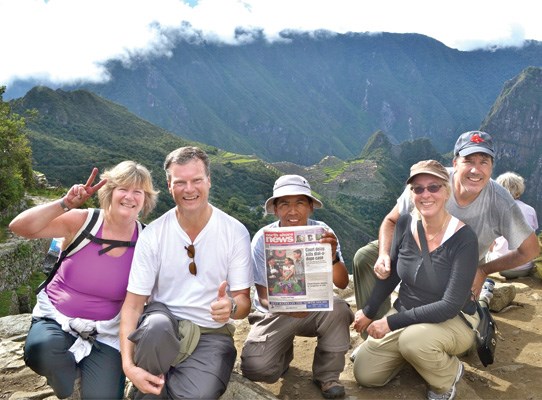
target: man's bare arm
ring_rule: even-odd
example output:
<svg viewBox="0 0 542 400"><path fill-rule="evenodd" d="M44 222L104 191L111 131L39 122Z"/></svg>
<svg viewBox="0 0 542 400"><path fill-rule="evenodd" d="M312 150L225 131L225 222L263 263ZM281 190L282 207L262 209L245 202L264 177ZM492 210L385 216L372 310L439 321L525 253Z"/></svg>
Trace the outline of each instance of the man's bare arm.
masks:
<svg viewBox="0 0 542 400"><path fill-rule="evenodd" d="M256 289L258 296L259 301L262 306L268 309L269 309L268 294L268 292L267 287L257 284L255 284Z"/></svg>
<svg viewBox="0 0 542 400"><path fill-rule="evenodd" d="M385 279L389 276L391 263L390 257L390 253L395 227L400 216L397 204L385 217L379 229L379 256L375 264L374 269L376 276L380 279Z"/></svg>
<svg viewBox="0 0 542 400"><path fill-rule="evenodd" d="M127 338L136 328L139 317L143 311L146 302L148 297L128 292L121 311L120 336L120 348L122 359L123 369L128 379L143 393L150 393L158 395L160 394L164 384L163 376L156 376L141 368L136 366L133 358L134 350L134 344Z"/></svg>
<svg viewBox="0 0 542 400"><path fill-rule="evenodd" d="M540 248L537 237L534 232L527 237L517 249L511 251L507 254L492 261L484 264L480 264L473 283L472 290L476 296L478 296L486 278L489 274L506 270L511 269L531 261L540 254Z"/></svg>

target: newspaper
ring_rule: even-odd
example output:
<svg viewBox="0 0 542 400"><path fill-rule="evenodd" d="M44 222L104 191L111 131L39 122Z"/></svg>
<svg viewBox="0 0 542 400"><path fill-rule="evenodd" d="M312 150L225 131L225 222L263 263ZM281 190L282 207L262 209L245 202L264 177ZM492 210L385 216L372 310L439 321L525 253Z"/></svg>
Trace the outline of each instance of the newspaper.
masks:
<svg viewBox="0 0 542 400"><path fill-rule="evenodd" d="M325 231L324 227L315 225L264 229L264 246L265 250L269 309L272 312L327 311L333 310L333 290L331 245L327 243L318 243Z"/></svg>

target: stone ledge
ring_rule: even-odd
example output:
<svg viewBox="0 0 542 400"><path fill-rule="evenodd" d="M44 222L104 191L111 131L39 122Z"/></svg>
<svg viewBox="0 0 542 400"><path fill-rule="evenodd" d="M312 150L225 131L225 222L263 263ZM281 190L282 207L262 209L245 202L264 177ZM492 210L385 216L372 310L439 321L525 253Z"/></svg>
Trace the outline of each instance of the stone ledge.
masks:
<svg viewBox="0 0 542 400"><path fill-rule="evenodd" d="M0 373L4 374L24 370L28 370L28 374L23 375L35 375L32 371L24 365L22 358L23 350L22 350L31 321L31 314L20 314L0 318ZM236 372L233 372L230 382L226 391L220 399L223 400L251 400L255 399L270 400L278 399L271 393L256 383L245 378ZM58 399L54 396L52 389L43 387L33 392L13 392L8 400L33 399L41 399L54 400ZM79 393L74 393L68 400L80 400ZM126 390L127 398L129 398L130 388L131 384L128 382Z"/></svg>

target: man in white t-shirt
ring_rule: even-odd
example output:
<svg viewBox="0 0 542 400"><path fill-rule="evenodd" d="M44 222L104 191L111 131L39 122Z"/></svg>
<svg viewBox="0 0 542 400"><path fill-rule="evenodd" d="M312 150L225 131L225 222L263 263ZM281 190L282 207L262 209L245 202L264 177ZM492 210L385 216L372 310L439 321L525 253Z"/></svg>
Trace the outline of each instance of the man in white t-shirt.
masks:
<svg viewBox="0 0 542 400"><path fill-rule="evenodd" d="M136 398L218 398L225 392L237 354L233 339L233 325L228 324L230 318L241 319L247 316L250 310L250 287L253 282L249 232L240 222L210 204L208 200L211 181L208 154L196 147L182 147L170 153L164 163L169 191L177 206L148 225L142 233L136 247L125 300L121 313L120 341L124 373L137 388Z"/></svg>
<svg viewBox="0 0 542 400"><path fill-rule="evenodd" d="M493 140L489 134L479 131L468 131L459 136L454 147L453 169L450 173L450 181L453 195L449 199L446 207L450 213L470 226L477 233L479 247L480 263L473 284L473 291L477 297L488 274L504 270L523 264L536 257L540 251L538 241L533 229L528 225L520 209L508 191L491 179L495 154ZM354 258L353 269L355 292L358 309L363 308L369 296L376 278L385 279L390 274L390 249L395 225L400 215L410 212L413 207L407 187L389 214L384 218L379 231L379 239L359 249ZM486 263L484 257L494 240L501 235L507 238L513 250L503 257ZM382 307L377 314L377 319L382 317L389 308L389 302L386 307Z"/></svg>

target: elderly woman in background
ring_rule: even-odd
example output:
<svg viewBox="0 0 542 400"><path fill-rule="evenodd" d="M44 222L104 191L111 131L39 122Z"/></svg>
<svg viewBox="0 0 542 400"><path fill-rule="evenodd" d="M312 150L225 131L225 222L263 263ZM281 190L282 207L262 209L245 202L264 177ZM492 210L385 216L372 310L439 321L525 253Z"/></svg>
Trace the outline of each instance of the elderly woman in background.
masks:
<svg viewBox="0 0 542 400"><path fill-rule="evenodd" d="M32 314L32 322L24 348L24 363L38 374L44 376L58 398L67 398L73 393L76 376L81 373L81 396L85 399L123 399L125 379L122 369L118 335L120 318L119 313L124 300L133 253L142 225L138 220L140 213L144 216L149 214L155 206L158 192L154 190L150 172L143 166L132 161L124 161L102 174L100 182L92 186L99 170L94 168L86 184L75 184L62 199L36 206L21 213L8 225L15 234L28 238L62 238L62 249L66 248L83 230L94 213L94 209L77 209L97 191L101 207L93 232L79 250L65 257L54 276L38 294L37 303Z"/></svg>
<svg viewBox="0 0 542 400"><path fill-rule="evenodd" d="M525 183L523 177L513 172L505 172L497 177L496 181L502 186L509 191L512 196L519 207L527 222L535 231L538 229L538 223L537 214L534 208L519 199L525 190ZM486 256L486 263L510 253L508 241L502 236L495 240ZM512 279L529 275L534 265L532 261L511 269L500 271L499 274L508 279Z"/></svg>
<svg viewBox="0 0 542 400"><path fill-rule="evenodd" d="M475 328L479 322L475 304L471 296L471 287L478 265L478 247L476 235L471 228L448 213L445 206L451 194L447 170L438 161L426 160L413 165L408 179L415 208L413 214L401 215L396 226L391 251L391 274L385 280L378 280L369 300L364 308L356 313L354 328L361 333L365 331L371 336L361 345L354 364L354 375L359 384L370 387L384 386L399 373L402 367L408 363L413 366L429 386L427 399L453 399L456 394L456 385L463 373L463 366L457 356L470 348L474 341L474 331L459 317L461 311ZM372 321L380 305L393 291L400 284L398 297L391 311L381 319ZM427 256L423 256L421 237L427 244Z"/></svg>

